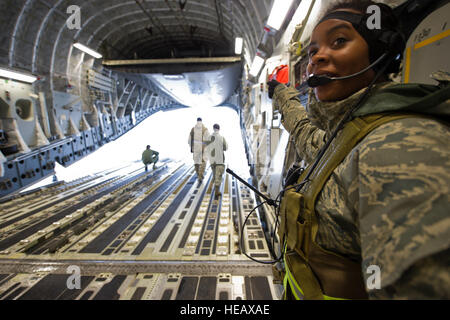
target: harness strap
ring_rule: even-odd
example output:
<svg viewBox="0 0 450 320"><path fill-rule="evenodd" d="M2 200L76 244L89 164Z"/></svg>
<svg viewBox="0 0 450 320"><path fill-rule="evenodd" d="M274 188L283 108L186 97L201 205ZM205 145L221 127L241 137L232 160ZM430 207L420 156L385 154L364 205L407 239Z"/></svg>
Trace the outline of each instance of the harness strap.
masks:
<svg viewBox="0 0 450 320"><path fill-rule="evenodd" d="M335 297L350 299L362 299L367 298L360 264L337 254L321 248L315 241L319 227L315 209L316 200L332 173L358 143L368 134L376 128L386 123L401 119L415 117L427 118L426 116L414 114L376 114L354 119L345 125L339 136L335 139L319 162L310 178L311 182L306 185L303 193L296 193L295 188L287 189L280 208L281 220L279 235L286 235L285 265L286 269L284 284L288 286L296 299L340 299ZM298 179L299 184L312 168L307 168Z"/></svg>

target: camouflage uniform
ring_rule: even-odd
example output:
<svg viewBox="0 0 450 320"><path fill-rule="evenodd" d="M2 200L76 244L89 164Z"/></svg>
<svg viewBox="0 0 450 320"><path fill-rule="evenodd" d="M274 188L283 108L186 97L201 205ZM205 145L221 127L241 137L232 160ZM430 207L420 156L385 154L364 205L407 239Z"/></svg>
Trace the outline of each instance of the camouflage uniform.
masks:
<svg viewBox="0 0 450 320"><path fill-rule="evenodd" d="M156 165L156 164L159 160L159 152L150 149L146 149L142 154L142 162L143 162L145 166L145 170L147 171L147 166L150 164L154 164L154 169Z"/></svg>
<svg viewBox="0 0 450 320"><path fill-rule="evenodd" d="M213 182L215 187L216 193L218 193L223 179L223 175L225 171L225 158L224 151L228 150L228 145L224 137L221 136L218 132L214 132L211 136L211 139L206 148L205 151L208 155L212 170L213 174Z"/></svg>
<svg viewBox="0 0 450 320"><path fill-rule="evenodd" d="M208 129L200 122L191 129L189 136L188 143L191 148L191 153L193 153L193 158L195 165L195 171L198 177L199 181L203 181L205 172L206 166L207 157L204 151L205 151L206 141L208 141L210 135Z"/></svg>
<svg viewBox="0 0 450 320"><path fill-rule="evenodd" d="M316 205L319 227L316 242L325 249L361 263L365 284L369 275L366 269L371 265L379 266L381 271L381 289L368 290L369 297L381 299L401 298L439 298L450 299L449 247L450 243L449 187L450 183L450 133L448 125L435 120L417 117L398 120L382 125L367 135L346 157L334 171L319 195ZM330 103L317 102L311 93L307 111L302 107L296 90L279 84L275 89L273 100L274 106L282 115L282 122L287 131L294 137L296 149L301 158L309 163L313 162L317 153L335 128L349 107L353 106L363 90L341 101ZM375 86L369 99L356 113L360 115L398 110L449 115L449 96L442 103L431 105L414 105L419 85L399 85L386 83Z"/></svg>

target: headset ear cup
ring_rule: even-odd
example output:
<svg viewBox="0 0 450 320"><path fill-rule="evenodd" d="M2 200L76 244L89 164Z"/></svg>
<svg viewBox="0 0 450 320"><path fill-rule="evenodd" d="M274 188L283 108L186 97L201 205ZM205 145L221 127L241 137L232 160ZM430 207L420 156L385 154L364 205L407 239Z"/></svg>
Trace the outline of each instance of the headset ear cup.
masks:
<svg viewBox="0 0 450 320"><path fill-rule="evenodd" d="M398 73L400 68L401 58L402 57L405 45L405 41L403 37L399 32L393 31L389 31L390 35L387 49L389 53L388 58L391 62L387 69L387 73ZM398 60L397 58L400 54L400 58Z"/></svg>
<svg viewBox="0 0 450 320"><path fill-rule="evenodd" d="M386 30L379 36L378 40L380 44L380 48L383 53L388 53L387 57L384 59L384 63L389 65L385 71L387 74L392 73L398 73L400 68L401 59L397 59L398 55L402 56L405 42L403 36L399 32L391 30Z"/></svg>
<svg viewBox="0 0 450 320"><path fill-rule="evenodd" d="M404 49L404 40L402 36L399 32L392 32L391 30L390 34L391 33L388 45L388 49L391 54L397 56L398 54L402 54L402 53Z"/></svg>

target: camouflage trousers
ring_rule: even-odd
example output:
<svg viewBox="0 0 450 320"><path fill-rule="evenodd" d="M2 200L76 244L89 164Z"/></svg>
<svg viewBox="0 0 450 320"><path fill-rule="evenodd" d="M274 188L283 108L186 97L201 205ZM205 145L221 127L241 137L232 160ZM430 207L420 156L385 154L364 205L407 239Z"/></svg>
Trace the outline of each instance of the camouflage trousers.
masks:
<svg viewBox="0 0 450 320"><path fill-rule="evenodd" d="M145 171L148 171L148 165L153 164L153 168L155 169L156 168L156 164L159 160L159 156L154 156L150 162L144 163L145 167Z"/></svg>
<svg viewBox="0 0 450 320"><path fill-rule="evenodd" d="M204 178L204 174L206 167L206 162L203 160L201 164L195 164L195 171L199 180L203 180Z"/></svg>
<svg viewBox="0 0 450 320"><path fill-rule="evenodd" d="M217 188L215 189L219 189L222 182L223 175L225 170L225 165L219 164L212 164L211 166L213 174L213 178L214 186Z"/></svg>

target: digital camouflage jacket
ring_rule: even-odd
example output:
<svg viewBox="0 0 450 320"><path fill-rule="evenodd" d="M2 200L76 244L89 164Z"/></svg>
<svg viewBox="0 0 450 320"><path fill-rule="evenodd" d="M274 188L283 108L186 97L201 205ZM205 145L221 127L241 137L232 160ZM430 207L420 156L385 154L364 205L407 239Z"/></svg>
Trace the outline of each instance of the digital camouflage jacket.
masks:
<svg viewBox="0 0 450 320"><path fill-rule="evenodd" d="M380 126L367 135L346 157L334 171L319 195L316 205L319 227L316 242L325 249L361 263L365 283L372 274L367 272L370 265L379 266L381 273L381 289L368 290L369 297L375 299L450 299L450 192L450 130L447 122L450 112L450 87L440 89L436 86L424 85L383 83L374 87L367 102L356 112L356 116L395 111L428 114L433 118L416 117L397 120ZM317 153L349 108L353 106L365 89L341 101L329 103L317 102L312 94L306 110L301 104L296 90L279 84L274 91L273 106L280 111L285 129L294 137L297 153L308 163L312 163Z"/></svg>

